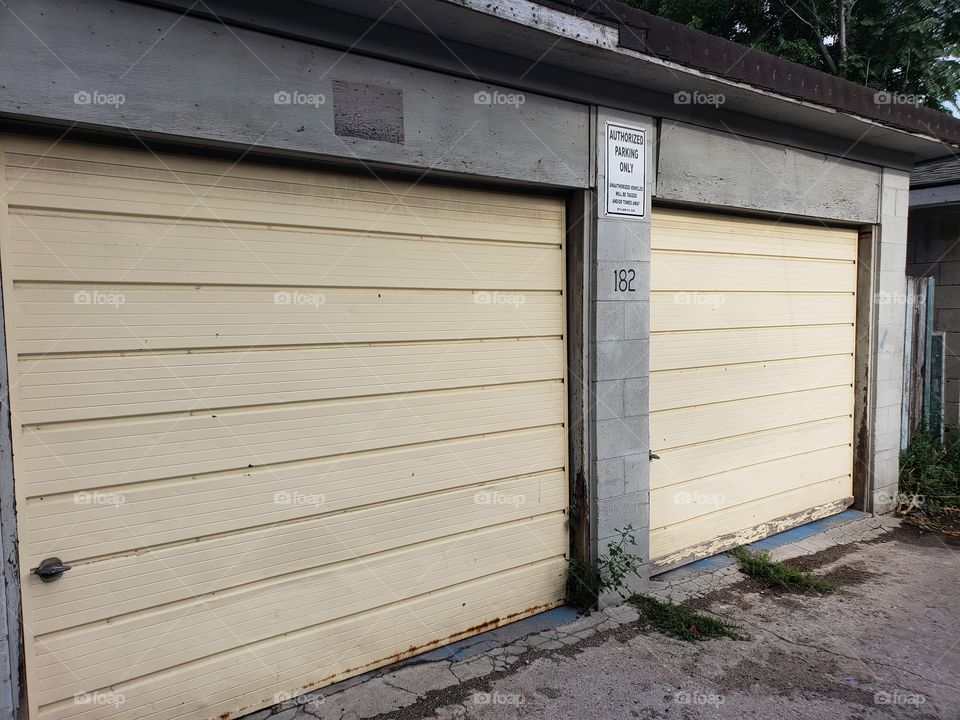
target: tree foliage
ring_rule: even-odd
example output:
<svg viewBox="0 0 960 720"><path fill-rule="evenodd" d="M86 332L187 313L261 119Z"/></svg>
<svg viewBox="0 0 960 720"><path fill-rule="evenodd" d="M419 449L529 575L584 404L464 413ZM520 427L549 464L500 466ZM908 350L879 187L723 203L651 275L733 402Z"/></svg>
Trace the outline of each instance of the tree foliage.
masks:
<svg viewBox="0 0 960 720"><path fill-rule="evenodd" d="M960 0L626 0L627 4L704 31L883 91L916 97L918 103L938 109L957 109L956 101L960 88Z"/></svg>

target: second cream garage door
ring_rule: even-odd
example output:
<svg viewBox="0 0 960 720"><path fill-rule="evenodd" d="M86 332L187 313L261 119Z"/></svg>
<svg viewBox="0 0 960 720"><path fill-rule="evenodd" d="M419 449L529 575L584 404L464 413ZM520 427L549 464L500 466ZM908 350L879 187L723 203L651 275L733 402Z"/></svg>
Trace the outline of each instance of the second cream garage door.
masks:
<svg viewBox="0 0 960 720"><path fill-rule="evenodd" d="M0 164L9 211L0 226L12 398L29 704L32 719L130 720L233 717L397 659L562 603L565 577L566 510L563 266L564 209L561 199L441 186L97 146L0 137ZM28 571L53 556L74 567L47 584Z"/></svg>
<svg viewBox="0 0 960 720"><path fill-rule="evenodd" d="M664 209L653 213L651 287L650 406L650 449L661 457L651 464L651 557L655 567L666 568L768 535L805 520L840 511L852 501L852 487L857 231Z"/></svg>

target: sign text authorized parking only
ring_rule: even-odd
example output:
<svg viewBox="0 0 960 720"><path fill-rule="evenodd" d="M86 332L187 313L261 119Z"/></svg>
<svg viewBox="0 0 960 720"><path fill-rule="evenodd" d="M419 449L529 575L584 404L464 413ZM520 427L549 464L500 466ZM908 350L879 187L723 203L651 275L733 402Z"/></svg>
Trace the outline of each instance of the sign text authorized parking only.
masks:
<svg viewBox="0 0 960 720"><path fill-rule="evenodd" d="M646 149L645 130L610 123L606 123L606 214L637 217L643 217L645 213L645 183Z"/></svg>

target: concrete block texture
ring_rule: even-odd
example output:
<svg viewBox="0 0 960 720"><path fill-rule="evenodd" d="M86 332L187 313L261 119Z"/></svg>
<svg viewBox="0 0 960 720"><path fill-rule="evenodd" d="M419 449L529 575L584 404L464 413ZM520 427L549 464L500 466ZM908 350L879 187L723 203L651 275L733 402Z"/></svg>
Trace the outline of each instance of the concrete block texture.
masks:
<svg viewBox="0 0 960 720"><path fill-rule="evenodd" d="M912 264L919 265L924 269L939 268L943 274L946 264L960 260L960 210L947 207L913 211L908 221L908 256ZM944 284L960 284L957 266L952 265L949 271L937 278ZM911 273L924 276L930 272Z"/></svg>
<svg viewBox="0 0 960 720"><path fill-rule="evenodd" d="M650 254L651 231L649 220L626 220L610 218L597 218L597 234L598 238L596 256L599 262L611 261L616 262L640 262L649 260Z"/></svg>
<svg viewBox="0 0 960 720"><path fill-rule="evenodd" d="M639 339L646 340L649 336L650 314L650 305L648 300L633 302L624 304L624 339Z"/></svg>
<svg viewBox="0 0 960 720"><path fill-rule="evenodd" d="M889 168L883 168L881 178L882 187L880 211L881 216L888 215L898 215L902 217L907 217L907 211L909 204L910 173L906 171ZM907 193L907 208L902 208L902 193Z"/></svg>
<svg viewBox="0 0 960 720"><path fill-rule="evenodd" d="M639 494L642 502L649 504L650 462L649 454L643 454L624 457L624 493L629 494Z"/></svg>
<svg viewBox="0 0 960 720"><path fill-rule="evenodd" d="M635 417L619 418L597 421L596 425L597 447L597 461L611 458L642 454L648 451L648 419L645 415Z"/></svg>
<svg viewBox="0 0 960 720"><path fill-rule="evenodd" d="M945 356L945 375L949 378L960 378L960 333L952 332L944 332Z"/></svg>
<svg viewBox="0 0 960 720"><path fill-rule="evenodd" d="M902 328L906 309L906 294L907 290L906 269L905 263L901 263L899 270L888 272L881 271L874 296L877 324L882 327L892 325L898 328ZM885 338L879 338L880 342ZM904 336L901 331L900 337Z"/></svg>
<svg viewBox="0 0 960 720"><path fill-rule="evenodd" d="M879 488L873 492L873 512L878 515L892 513L896 508L897 486L893 485L888 488Z"/></svg>
<svg viewBox="0 0 960 720"><path fill-rule="evenodd" d="M894 272L905 276L906 254L906 218L897 218L889 222L885 221L883 225L883 238L880 244L880 270Z"/></svg>
<svg viewBox="0 0 960 720"><path fill-rule="evenodd" d="M895 214L897 202L896 188L888 187L884 187L881 196L881 214L891 215Z"/></svg>
<svg viewBox="0 0 960 720"><path fill-rule="evenodd" d="M642 377L647 373L649 344L647 340L607 341L595 343L596 363L595 370L597 382L601 381Z"/></svg>
<svg viewBox="0 0 960 720"><path fill-rule="evenodd" d="M594 383L594 393L596 420L605 420L624 417L624 385L626 381L620 380L613 380Z"/></svg>
<svg viewBox="0 0 960 720"><path fill-rule="evenodd" d="M906 218L909 214L910 191L907 189L898 189L897 191L896 211L896 215Z"/></svg>
<svg viewBox="0 0 960 720"><path fill-rule="evenodd" d="M627 417L644 416L648 414L649 406L649 377L641 377L623 381L623 416Z"/></svg>
<svg viewBox="0 0 960 720"><path fill-rule="evenodd" d="M960 328L960 309L945 308L936 310L935 317L935 323L936 329L944 328L955 331Z"/></svg>
<svg viewBox="0 0 960 720"><path fill-rule="evenodd" d="M883 171L883 184L885 188L904 190L909 190L910 186L910 173L906 171L898 170L886 167Z"/></svg>
<svg viewBox="0 0 960 720"><path fill-rule="evenodd" d="M893 461L899 462L900 449L898 448L891 448L883 450L878 450L874 455L876 462Z"/></svg>
<svg viewBox="0 0 960 720"><path fill-rule="evenodd" d="M655 125L652 118L621 113L600 108L596 120L597 137L595 145L597 177L592 264L588 273L592 286L589 293L593 323L591 338L593 412L591 480L595 502L591 532L593 558L604 555L606 543L627 525L633 527L644 552L648 542L649 450L648 406L651 189L655 181ZM644 218L622 218L605 215L605 126L608 121L646 130L647 148Z"/></svg>
<svg viewBox="0 0 960 720"><path fill-rule="evenodd" d="M883 230L880 241L897 245L905 245L907 241L908 229L908 220L907 216L895 212L890 213L883 213L881 216L881 223Z"/></svg>
<svg viewBox="0 0 960 720"><path fill-rule="evenodd" d="M897 458L889 458L882 460L876 460L874 467L874 481L876 488L885 488L896 487L898 482L899 462Z"/></svg>
<svg viewBox="0 0 960 720"><path fill-rule="evenodd" d="M896 312L890 322L885 323L880 326L880 337L878 338L877 351L881 353L886 353L897 354L903 346L905 330L903 322L895 319L900 316Z"/></svg>
<svg viewBox="0 0 960 720"><path fill-rule="evenodd" d="M946 285L960 285L960 238L960 228L953 232L944 232L938 228L928 229L915 240L912 235L907 245L915 247L915 262L927 269L938 268L940 283ZM924 272L919 275L928 275L932 272Z"/></svg>
<svg viewBox="0 0 960 720"><path fill-rule="evenodd" d="M960 285L937 284L935 288L935 308L960 309Z"/></svg>
<svg viewBox="0 0 960 720"><path fill-rule="evenodd" d="M943 395L945 403L955 403L960 401L960 379L956 378L945 378L944 382Z"/></svg>
<svg viewBox="0 0 960 720"><path fill-rule="evenodd" d="M618 457L597 461L597 497L602 500L615 497L621 497L624 493L624 458Z"/></svg>
<svg viewBox="0 0 960 720"><path fill-rule="evenodd" d="M954 426L960 424L960 402L948 401L944 403L944 421L947 426Z"/></svg>
<svg viewBox="0 0 960 720"><path fill-rule="evenodd" d="M898 452L900 443L905 306L902 300L905 296L908 226L907 221L909 177L906 172L883 169L882 178L878 255L872 299L874 303L876 342L872 359L871 381L874 385L873 405L869 430L872 438L872 453L865 491L867 508L876 513L887 513L896 507L889 499L896 496L899 470ZM880 302L876 298L887 298L895 301ZM912 257L917 258L917 252L911 251Z"/></svg>
<svg viewBox="0 0 960 720"><path fill-rule="evenodd" d="M960 286L960 262L958 262L958 254L950 252L943 255L943 261L938 261L936 257L931 260L932 265L926 265L936 271L936 276L941 286ZM955 241L960 251L960 236ZM929 271L922 274L924 275L930 275L934 273Z"/></svg>
<svg viewBox="0 0 960 720"><path fill-rule="evenodd" d="M596 322L595 329L597 341L604 341L623 340L625 336L625 315L624 311L625 303L619 302L596 302Z"/></svg>
<svg viewBox="0 0 960 720"><path fill-rule="evenodd" d="M900 407L902 391L902 382L898 379L875 380L876 393L874 401L877 408L894 406Z"/></svg>
<svg viewBox="0 0 960 720"><path fill-rule="evenodd" d="M895 192L892 196L892 203L888 208L885 202L881 212L880 220L881 224L881 242L893 245L905 245L907 241L908 227L908 219L906 215L897 212L897 200L898 196Z"/></svg>
<svg viewBox="0 0 960 720"><path fill-rule="evenodd" d="M878 428L874 434L874 452L897 449L900 443L900 422L889 421L884 428ZM877 465L882 463L875 462L875 475Z"/></svg>
<svg viewBox="0 0 960 720"><path fill-rule="evenodd" d="M901 408L899 404L894 404L876 408L876 421L877 437L881 439L893 433L894 428L898 428L901 416ZM894 447L883 443L875 444L875 457L878 462L882 460L882 455L885 451L892 450Z"/></svg>
<svg viewBox="0 0 960 720"><path fill-rule="evenodd" d="M876 377L880 380L891 380L900 381L903 373L903 356L894 352L884 351L877 352L877 368Z"/></svg>
<svg viewBox="0 0 960 720"><path fill-rule="evenodd" d="M629 526L634 532L636 543L630 548L646 560L648 558L647 545L649 522L649 506L638 492L613 498L609 498L598 501L598 539L601 544L601 550L605 550L608 542L620 539L620 533Z"/></svg>

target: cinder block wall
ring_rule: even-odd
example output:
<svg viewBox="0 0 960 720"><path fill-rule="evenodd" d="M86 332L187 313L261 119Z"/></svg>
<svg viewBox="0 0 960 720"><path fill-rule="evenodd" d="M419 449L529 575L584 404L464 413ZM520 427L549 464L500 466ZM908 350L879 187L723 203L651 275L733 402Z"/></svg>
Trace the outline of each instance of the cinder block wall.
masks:
<svg viewBox="0 0 960 720"><path fill-rule="evenodd" d="M628 526L634 529L636 545L624 549L644 560L643 577L630 579L631 590L646 592L649 568L649 470L648 397L650 236L651 199L656 179L652 147L656 147L655 124L650 117L599 109L596 120L597 196L594 223L594 259L591 270L592 335L590 356L593 362L590 391L593 440L595 519L591 529L594 558L606 554L608 542L619 540L619 533ZM605 206L605 124L609 121L647 130L645 216L629 218L606 216L602 210ZM626 293L613 282L614 271L633 270L637 283ZM618 601L614 593L601 598L601 605Z"/></svg>
<svg viewBox="0 0 960 720"><path fill-rule="evenodd" d="M875 357L872 362L874 382L874 401L872 429L872 464L866 509L876 513L886 513L895 510L898 490L905 305L901 302L878 302L879 298L903 298L905 294L905 271L909 198L909 176L907 172L884 168L881 180L880 225L875 258L878 267L873 268L874 286L873 298L874 308Z"/></svg>
<svg viewBox="0 0 960 720"><path fill-rule="evenodd" d="M945 332L945 356L944 417L948 425L957 425L960 421L960 208L943 207L910 210L906 274L919 277L931 276L936 279L934 324L935 330Z"/></svg>

